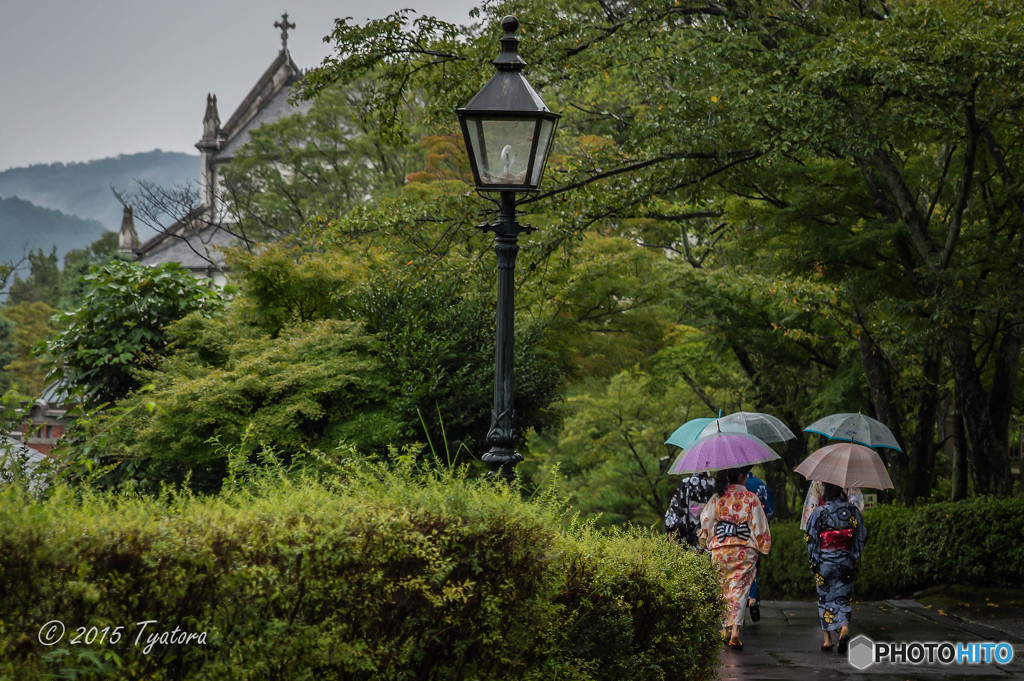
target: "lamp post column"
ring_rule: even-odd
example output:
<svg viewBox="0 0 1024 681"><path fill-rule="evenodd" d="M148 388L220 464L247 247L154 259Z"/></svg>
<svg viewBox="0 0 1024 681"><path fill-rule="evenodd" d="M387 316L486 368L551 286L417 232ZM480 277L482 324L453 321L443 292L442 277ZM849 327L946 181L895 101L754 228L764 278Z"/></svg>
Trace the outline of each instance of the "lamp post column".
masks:
<svg viewBox="0 0 1024 681"><path fill-rule="evenodd" d="M515 263L518 251L518 234L532 229L520 226L515 219L515 191L501 191L500 196L500 214L498 222L481 226L495 232L496 242L494 247L497 257L498 276L496 314L496 339L494 395L491 426L486 439L491 449L481 457L491 468L490 476L499 476L507 480L514 479L514 466L524 458L515 450L518 434L515 423L514 396L514 281Z"/></svg>

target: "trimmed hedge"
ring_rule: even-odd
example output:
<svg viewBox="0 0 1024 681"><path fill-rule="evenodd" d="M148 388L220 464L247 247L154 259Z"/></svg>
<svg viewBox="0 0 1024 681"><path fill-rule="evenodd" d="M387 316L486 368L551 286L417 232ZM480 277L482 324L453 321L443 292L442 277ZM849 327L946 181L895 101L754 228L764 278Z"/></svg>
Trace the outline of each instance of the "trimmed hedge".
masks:
<svg viewBox="0 0 1024 681"><path fill-rule="evenodd" d="M883 505L865 511L865 520L869 535L855 584L858 598L891 598L908 597L925 588L945 584L980 584L994 586L1019 586L1024 569L1024 496L1004 497L981 496L958 502L948 502L909 507ZM770 599L815 597L815 591L808 566L803 534L795 521L772 522L773 550L762 562L760 577L763 597Z"/></svg>
<svg viewBox="0 0 1024 681"><path fill-rule="evenodd" d="M577 524L566 530L555 503L523 501L505 486L436 474L415 476L355 465L347 479L326 483L279 484L258 493L228 491L210 499L176 495L160 500L103 496L75 500L61 493L39 502L12 491L0 494L0 678L290 679L712 679L719 652L718 627L722 603L710 562L648 532L605 533ZM67 629L54 646L39 641L60 631L42 625L59 619Z"/></svg>

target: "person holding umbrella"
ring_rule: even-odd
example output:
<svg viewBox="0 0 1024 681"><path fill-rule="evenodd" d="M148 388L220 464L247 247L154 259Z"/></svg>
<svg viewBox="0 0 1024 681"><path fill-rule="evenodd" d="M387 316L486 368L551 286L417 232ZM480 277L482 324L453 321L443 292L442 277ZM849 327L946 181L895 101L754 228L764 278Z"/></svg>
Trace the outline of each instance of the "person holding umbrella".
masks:
<svg viewBox="0 0 1024 681"><path fill-rule="evenodd" d="M824 504L811 513L805 532L811 570L814 576L818 597L819 620L824 637L821 647L822 652L831 651L835 644L838 653L845 654L848 649L854 578L867 537L867 531L860 510L850 502L843 488L826 481L823 485ZM838 631L838 640L834 642L832 636Z"/></svg>
<svg viewBox="0 0 1024 681"><path fill-rule="evenodd" d="M723 617L722 637L724 643L736 650L742 650L740 632L757 561L760 555L769 553L772 541L767 519L758 496L744 487L746 472L739 468L729 468L718 471L715 481L715 494L706 504L701 514L698 535L711 553L712 560L718 570L727 607Z"/></svg>
<svg viewBox="0 0 1024 681"><path fill-rule="evenodd" d="M848 441L821 447L793 469L809 480L823 482L823 504L813 511L808 519L805 533L810 565L816 583L820 624L824 636L821 648L823 652L831 651L834 645L841 655L848 651L854 578L867 537L867 530L860 510L848 498L844 488L892 489L892 481L879 455L867 446ZM833 635L839 639L833 643Z"/></svg>

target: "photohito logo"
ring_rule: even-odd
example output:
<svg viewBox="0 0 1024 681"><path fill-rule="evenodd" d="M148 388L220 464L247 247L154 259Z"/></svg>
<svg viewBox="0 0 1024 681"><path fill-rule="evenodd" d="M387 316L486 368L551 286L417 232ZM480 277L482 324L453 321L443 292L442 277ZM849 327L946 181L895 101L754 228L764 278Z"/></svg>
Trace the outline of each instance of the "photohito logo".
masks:
<svg viewBox="0 0 1024 681"><path fill-rule="evenodd" d="M862 634L849 641L848 660L857 670L862 670L875 663L923 665L928 664L950 665L955 664L1009 664L1014 659L1014 650L1011 644L1004 642L971 642L967 643L935 642L875 642Z"/></svg>

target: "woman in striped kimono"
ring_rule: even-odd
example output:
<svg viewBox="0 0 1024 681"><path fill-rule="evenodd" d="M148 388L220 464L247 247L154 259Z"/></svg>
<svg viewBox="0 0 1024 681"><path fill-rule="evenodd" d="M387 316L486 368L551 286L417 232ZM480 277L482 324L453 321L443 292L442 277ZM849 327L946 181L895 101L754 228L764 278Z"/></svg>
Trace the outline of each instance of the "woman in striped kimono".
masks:
<svg viewBox="0 0 1024 681"><path fill-rule="evenodd" d="M698 536L711 553L712 559L718 570L727 607L723 617L722 637L724 642L734 649L742 649L740 631L758 556L769 552L772 544L768 521L758 497L744 486L746 472L740 469L726 469L718 473L715 480L715 495L707 502L700 516L701 525Z"/></svg>
<svg viewBox="0 0 1024 681"><path fill-rule="evenodd" d="M836 485L825 483L823 493L824 504L815 509L808 519L805 535L811 567L817 588L819 617L824 636L821 651L831 651L835 642L832 635L838 634L837 651L845 655L849 641L849 629L854 578L861 554L867 539L867 532L860 510L848 500L846 492Z"/></svg>

